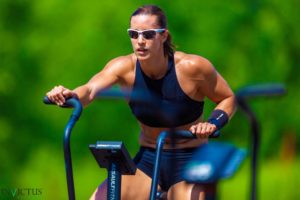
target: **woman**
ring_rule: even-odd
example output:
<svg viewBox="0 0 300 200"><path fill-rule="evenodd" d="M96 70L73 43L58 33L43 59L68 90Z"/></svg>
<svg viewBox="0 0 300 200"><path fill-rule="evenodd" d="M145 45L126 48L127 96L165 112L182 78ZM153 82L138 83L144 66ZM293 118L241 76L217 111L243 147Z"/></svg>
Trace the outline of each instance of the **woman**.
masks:
<svg viewBox="0 0 300 200"><path fill-rule="evenodd" d="M77 96L83 105L87 105L92 102L98 92L115 84L119 84L123 88L129 89L132 93L142 91L151 98L155 99L146 106L129 98L129 104L140 125L141 129L139 142L142 147L135 158L138 169L134 176L123 176L121 193L122 199L148 199L151 185L151 179L154 157L154 150L157 137L159 133L172 127L182 130L191 130L199 139L187 140L181 140L177 142L175 151L181 156L181 164L175 170L175 174L168 174L167 165L163 164L160 172L159 189L167 190L169 199L172 193L172 199L204 199L205 191L201 185L189 184L184 181L181 174L183 164L191 155L195 148L206 142L209 135L226 124L233 114L235 109L235 98L232 91L225 81L208 60L200 56L175 51L173 47L170 34L167 28L166 18L162 10L156 6L150 5L140 7L131 15L129 33L134 53L116 58L112 60L86 84L71 90L61 86L54 87L47 95L49 99L59 105L63 104L66 98ZM216 107L208 121L202 120L203 102L205 97L216 103ZM106 199L106 180L96 190L91 199ZM168 149L172 148L167 140L164 152L163 159L169 159Z"/></svg>

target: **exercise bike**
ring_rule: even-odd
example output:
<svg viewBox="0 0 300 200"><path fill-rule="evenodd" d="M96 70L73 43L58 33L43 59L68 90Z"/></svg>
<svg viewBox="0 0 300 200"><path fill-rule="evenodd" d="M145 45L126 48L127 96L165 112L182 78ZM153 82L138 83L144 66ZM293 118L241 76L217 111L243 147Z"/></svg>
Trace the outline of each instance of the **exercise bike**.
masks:
<svg viewBox="0 0 300 200"><path fill-rule="evenodd" d="M246 155L246 150L236 148L232 145L224 143L209 143L199 148L191 162L187 165L185 177L186 181L192 183L215 183L220 179L232 176ZM116 199L120 199L121 183L121 175L126 174L134 174L136 169L134 162L131 159L127 150L122 142L114 141L116 142L98 141L97 143L89 146L100 167L105 167L108 172L108 178L107 199L113 200ZM70 144L70 138L72 129L82 113L82 106L77 98L71 98L66 100L66 102L62 107L74 107L73 111L64 131L64 154L67 180L69 200L75 200L75 193L73 177ZM157 151L155 163L152 180L150 198L151 200L162 199L166 196L164 192L157 192L158 174L160 162L160 156L166 137L177 138L196 138L190 131L176 131L172 129L169 131L162 132L158 138L156 147ZM258 87L255 89L248 88L245 90L240 90L238 97L238 104L245 105L245 97L261 95L266 95L265 88L262 89ZM112 90L106 90L98 94L99 97L114 98L122 98L127 96L123 92ZM272 95L276 93L282 93L282 86L276 85L276 89L272 88L267 88L268 92L267 93ZM222 151L222 156L212 158L206 155L221 155L217 153ZM134 97L144 102L142 95L138 95ZM46 96L43 103L52 104ZM210 137L218 137L221 132L216 132ZM213 193L209 199L215 199L217 194Z"/></svg>
<svg viewBox="0 0 300 200"><path fill-rule="evenodd" d="M88 145L100 167L108 169L108 178L107 199L120 199L121 175L135 175L136 167L122 141L99 141L95 144ZM77 120L79 119L82 112L82 106L79 100L75 98L71 98L66 100L65 104L61 107L74 107L73 111L64 131L64 153L68 191L69 200L75 200L75 193L73 175L72 163L70 145L71 132ZM157 152L151 187L151 192L150 199L162 199L164 195L164 192L157 193L157 185L160 160L160 156L166 137L173 135L177 138L197 138L190 131L176 131L162 132L159 137L157 143L158 144L157 149L159 149ZM125 98L128 94L118 90L105 90L98 94L99 97L106 98ZM142 93L134 95L135 100L146 102L150 99L145 99ZM45 96L43 102L46 104L54 104ZM219 137L219 132L215 132L211 137Z"/></svg>

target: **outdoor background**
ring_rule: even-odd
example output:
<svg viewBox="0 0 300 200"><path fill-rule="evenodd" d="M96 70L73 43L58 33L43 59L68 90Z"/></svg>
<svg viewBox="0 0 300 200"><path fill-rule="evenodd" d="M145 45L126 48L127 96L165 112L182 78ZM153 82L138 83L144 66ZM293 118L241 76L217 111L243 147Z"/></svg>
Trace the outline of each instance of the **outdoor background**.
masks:
<svg viewBox="0 0 300 200"><path fill-rule="evenodd" d="M300 0L238 0L226 1L172 0L148 1L136 0L88 1L74 0L0 0L0 190L22 188L42 188L42 199L67 199L67 192L62 144L62 133L72 110L43 105L42 98L48 90L59 84L72 88L84 83L114 57L131 53L132 49L126 30L129 26L129 17L138 6L145 4L156 4L165 10L169 24L169 28L178 50L203 56L210 60L227 81L235 92L247 85L267 83L284 83L288 94L278 98L257 98L250 101L250 105L254 110L261 124L261 147L259 151L259 163L258 190L260 199L300 199L300 165L299 152L300 126L299 119L300 107L298 102L300 98L299 88L300 40ZM106 171L99 168L87 146L99 140L123 140L133 157L138 147L137 141L139 128L127 105L124 100L116 101L98 100L86 108L72 135L72 148L75 183L77 199L88 199L95 189L105 179ZM249 156L234 177L220 182L220 199L242 200L249 198ZM239 109L235 116L222 132L221 140L233 143L237 146L248 149L251 141L249 125L244 114ZM207 101L206 105L205 118L209 115L213 105Z"/></svg>

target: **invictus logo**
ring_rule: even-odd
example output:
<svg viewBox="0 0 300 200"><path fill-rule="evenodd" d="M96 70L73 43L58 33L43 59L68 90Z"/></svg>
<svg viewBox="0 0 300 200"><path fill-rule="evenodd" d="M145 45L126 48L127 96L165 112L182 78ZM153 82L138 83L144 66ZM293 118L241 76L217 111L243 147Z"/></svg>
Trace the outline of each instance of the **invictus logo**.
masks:
<svg viewBox="0 0 300 200"><path fill-rule="evenodd" d="M41 188L0 188L0 200L41 200L43 191Z"/></svg>

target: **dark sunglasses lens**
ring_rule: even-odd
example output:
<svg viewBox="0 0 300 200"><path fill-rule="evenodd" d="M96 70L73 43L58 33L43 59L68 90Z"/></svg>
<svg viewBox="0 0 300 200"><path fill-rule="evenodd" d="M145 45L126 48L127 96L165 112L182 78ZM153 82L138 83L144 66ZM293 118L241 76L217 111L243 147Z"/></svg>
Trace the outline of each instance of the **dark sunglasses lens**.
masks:
<svg viewBox="0 0 300 200"><path fill-rule="evenodd" d="M129 30L128 33L130 37L130 38L137 39L138 37L138 32L133 30Z"/></svg>
<svg viewBox="0 0 300 200"><path fill-rule="evenodd" d="M147 30L149 31L144 31L143 33L143 37L146 39L153 39L155 37L156 33L154 30Z"/></svg>

